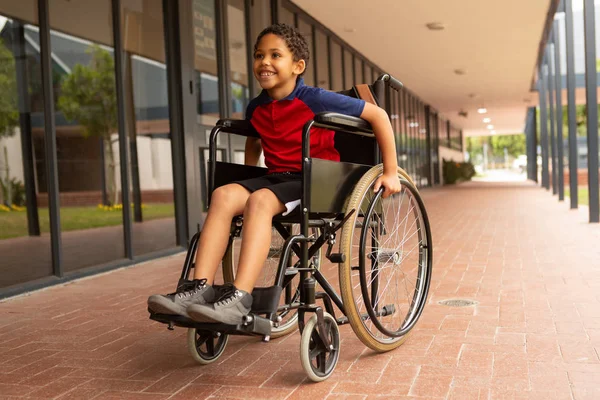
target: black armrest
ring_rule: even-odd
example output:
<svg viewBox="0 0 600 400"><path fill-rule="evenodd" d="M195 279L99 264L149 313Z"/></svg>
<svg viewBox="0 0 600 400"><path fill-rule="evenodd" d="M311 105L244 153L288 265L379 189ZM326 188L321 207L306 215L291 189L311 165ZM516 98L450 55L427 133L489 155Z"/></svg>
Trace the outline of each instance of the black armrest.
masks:
<svg viewBox="0 0 600 400"><path fill-rule="evenodd" d="M332 112L323 112L315 115L314 120L316 126L330 129L336 131L340 131L357 134L365 136L373 136L372 126L366 121L360 118Z"/></svg>
<svg viewBox="0 0 600 400"><path fill-rule="evenodd" d="M221 128L222 131L249 137L254 137L259 138L259 135L250 122L246 120L228 119L222 119L217 122L216 126Z"/></svg>

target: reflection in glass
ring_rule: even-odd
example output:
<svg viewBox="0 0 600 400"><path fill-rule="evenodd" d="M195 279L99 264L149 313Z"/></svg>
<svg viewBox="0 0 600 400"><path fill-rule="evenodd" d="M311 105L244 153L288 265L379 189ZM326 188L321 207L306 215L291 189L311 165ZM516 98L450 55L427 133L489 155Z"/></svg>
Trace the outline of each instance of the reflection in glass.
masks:
<svg viewBox="0 0 600 400"><path fill-rule="evenodd" d="M287 24L293 27L295 27L295 16L293 12L284 7L283 6L280 10L279 15L279 22Z"/></svg>
<svg viewBox="0 0 600 400"><path fill-rule="evenodd" d="M354 65L353 56L351 52L344 48L343 56L344 62L344 89L350 89L354 84L354 73L353 69Z"/></svg>
<svg viewBox="0 0 600 400"><path fill-rule="evenodd" d="M314 56L316 60L318 81L316 85L319 87L326 89L330 89L329 74L329 62L328 58L327 37L322 31L317 28L316 31L316 53Z"/></svg>
<svg viewBox="0 0 600 400"><path fill-rule="evenodd" d="M112 42L111 6L108 0L94 2L84 1L94 12L79 7L69 8L60 3L50 2L50 40L53 57L53 76L57 157L63 254L63 270L67 272L124 258L122 215L119 184L117 111ZM82 39L86 37L94 40Z"/></svg>
<svg viewBox="0 0 600 400"><path fill-rule="evenodd" d="M359 84L366 83L365 79L363 77L363 64L362 59L360 59L357 55L354 60L354 68L355 76L354 80L356 84Z"/></svg>
<svg viewBox="0 0 600 400"><path fill-rule="evenodd" d="M195 58L196 81L198 123L203 125L212 126L218 121L219 115L218 69L216 55L216 33L214 1L208 0L194 0L193 3L194 60Z"/></svg>
<svg viewBox="0 0 600 400"><path fill-rule="evenodd" d="M313 54L313 45L312 26L308 23L302 19L299 19L299 24L298 29L302 35L303 35L307 42L310 54L310 58L306 66L305 72L303 76L306 84L311 86L315 86L314 75L314 66L315 54Z"/></svg>
<svg viewBox="0 0 600 400"><path fill-rule="evenodd" d="M130 153L130 174L133 229L132 237L133 254L137 256L176 246L173 189L173 171L170 127L169 122L169 106L163 23L163 9L161 0L146 0L142 3L134 0L120 0L121 8L124 56L126 65L124 79L127 135Z"/></svg>
<svg viewBox="0 0 600 400"><path fill-rule="evenodd" d="M269 1L253 1L250 8L251 28L250 40L251 40L250 46L253 50L254 42L262 30L271 24L271 9ZM258 84L254 84L254 93L252 93L251 97L256 96L262 90Z"/></svg>
<svg viewBox="0 0 600 400"><path fill-rule="evenodd" d="M242 0L229 0L227 15L228 15L228 37L229 43L228 48L230 60L231 89L232 105L232 118L242 119L249 100L249 94L248 89L249 83L248 74L247 45L245 33L244 5Z"/></svg>
<svg viewBox="0 0 600 400"><path fill-rule="evenodd" d="M372 70L369 64L365 63L364 65L364 69L365 83L369 83L369 84L373 83L375 79L372 75Z"/></svg>
<svg viewBox="0 0 600 400"><path fill-rule="evenodd" d="M4 2L0 5L0 213L0 289L51 275L53 273L50 246L48 200L45 182L45 149L43 115L44 105L41 89L41 79L39 57L39 35L37 25L37 9L35 0L26 0L18 3Z"/></svg>
<svg viewBox="0 0 600 400"><path fill-rule="evenodd" d="M343 80L342 57L342 51L341 47L339 43L331 39L331 44L330 48L331 54L331 66L332 76L331 89L334 91L340 91L345 89Z"/></svg>

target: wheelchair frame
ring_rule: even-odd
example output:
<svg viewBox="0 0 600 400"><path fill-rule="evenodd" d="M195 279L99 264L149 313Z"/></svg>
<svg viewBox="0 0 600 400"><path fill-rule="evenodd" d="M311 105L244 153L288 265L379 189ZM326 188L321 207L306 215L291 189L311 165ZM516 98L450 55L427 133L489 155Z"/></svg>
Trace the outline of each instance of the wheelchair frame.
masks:
<svg viewBox="0 0 600 400"><path fill-rule="evenodd" d="M283 225L288 222L297 223L298 216L273 218L273 226L285 240L275 278L274 286L253 289L254 304L251 312L240 325L197 323L184 317L151 313L150 318L168 324L170 330L175 326L191 328L197 331L216 333L213 337L218 341L206 345L209 352L211 347L217 358L223 350L227 340L222 338L221 334L252 335L263 335L263 341L269 341L272 327L278 323L278 313L297 310L299 331L303 333L306 325L305 313L314 313L316 320L311 322L311 328L315 329L310 338L312 345L321 351L334 354L333 364L325 367L323 374L309 375L315 381L326 379L333 372L340 351L333 343L340 344L336 326L350 323L343 300L320 270L309 261L324 245L328 245L326 256L333 263L344 263L345 253L332 253L337 233L357 210L352 210L344 215L339 209L359 175L363 175L372 166L315 159L310 158L310 132L313 126L375 139L370 125L362 119L334 113L326 112L317 115L304 125L302 133L302 195L300 207L300 233L293 235ZM226 119L219 121L210 133L210 149L208 187L209 199L216 187L227 183L223 176L234 176L236 180L262 175L266 170L262 168L216 162L217 134L224 132L246 136L258 136L249 123L244 121ZM395 313L394 305L377 306L374 302L378 286L378 272L372 272L370 302L365 301L367 312L359 316L362 320L371 319L380 331L392 336L402 336L413 327L422 311L424 303L418 308L418 315L399 333L389 332L377 322L377 318ZM313 194L319 191L311 186L312 170L317 168L333 168L342 182L342 188L337 188L345 197L333 195L325 203ZM399 91L403 84L384 73L373 85L376 97L388 99L387 92L391 89ZM193 260L197 250L200 232L192 237L177 288L186 282L194 265ZM233 219L228 248L233 246L234 239L240 235L242 227L241 216ZM383 191L382 187L370 203L364 221L369 221ZM290 294L291 281L299 273L299 283L295 296L299 293L299 301L292 301ZM367 230L371 227L369 222L362 227L360 251L364 251ZM320 228L321 234L317 237L309 237L309 228ZM377 165L379 161L378 146L375 142L372 158ZM284 287L286 291L286 305L279 306L280 296ZM325 311L334 318L336 327L332 328L332 322L327 323ZM426 301L429 282L428 278L424 288L425 294L421 301ZM290 267L293 252L298 256L298 261ZM364 298L369 298L366 287L361 284ZM333 304L339 309L343 316L337 318ZM428 226L426 226L427 238L430 246L431 240ZM219 168L231 173L216 174ZM324 290L316 293L316 283ZM317 302L320 298L323 302L325 310ZM365 267L361 256L361 267L364 272ZM424 206L416 194L423 211ZM385 228L377 226L376 232ZM425 213L425 224L429 224ZM376 266L378 261L372 258ZM258 314L266 314L265 318Z"/></svg>

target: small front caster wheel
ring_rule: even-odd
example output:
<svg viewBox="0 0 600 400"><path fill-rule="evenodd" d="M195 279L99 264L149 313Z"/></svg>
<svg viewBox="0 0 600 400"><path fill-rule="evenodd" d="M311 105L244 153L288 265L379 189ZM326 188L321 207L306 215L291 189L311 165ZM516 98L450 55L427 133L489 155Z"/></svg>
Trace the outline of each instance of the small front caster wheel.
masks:
<svg viewBox="0 0 600 400"><path fill-rule="evenodd" d="M198 330L194 328L189 328L187 338L188 348L193 358L199 363L204 365L212 363L218 360L224 351L228 341L228 335L224 333Z"/></svg>
<svg viewBox="0 0 600 400"><path fill-rule="evenodd" d="M319 336L317 325L317 314L313 315L310 320L306 323L301 337L300 350L300 356L303 369L312 381L319 382L328 378L333 372L339 359L340 341L339 329L336 321L329 313L324 313L324 330L323 334L329 339L330 344L330 348L326 349Z"/></svg>

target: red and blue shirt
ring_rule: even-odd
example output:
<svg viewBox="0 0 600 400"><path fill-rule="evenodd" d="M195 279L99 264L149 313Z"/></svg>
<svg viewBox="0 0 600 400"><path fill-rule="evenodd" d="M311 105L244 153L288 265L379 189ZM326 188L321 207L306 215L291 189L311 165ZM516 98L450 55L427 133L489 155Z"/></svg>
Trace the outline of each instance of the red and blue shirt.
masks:
<svg viewBox="0 0 600 400"><path fill-rule="evenodd" d="M361 115L365 105L365 101L322 89L304 85L303 79L298 77L295 88L291 94L280 100L273 100L264 89L257 97L250 101L246 113L246 119L250 121L260 136L266 164L269 173L288 172L299 172L302 168L301 158L302 148L302 129L305 123L314 118L315 114L322 112L334 112L357 117ZM311 157L339 161L339 154L334 147L334 132L323 128L311 128L310 142Z"/></svg>

